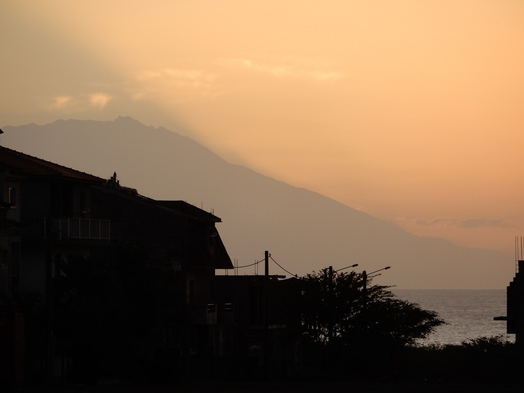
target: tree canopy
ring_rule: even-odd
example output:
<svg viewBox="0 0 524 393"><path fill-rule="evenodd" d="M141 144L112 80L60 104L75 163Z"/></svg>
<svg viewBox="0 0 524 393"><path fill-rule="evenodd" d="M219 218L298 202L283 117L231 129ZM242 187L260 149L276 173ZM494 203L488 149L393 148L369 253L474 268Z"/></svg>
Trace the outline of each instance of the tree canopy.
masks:
<svg viewBox="0 0 524 393"><path fill-rule="evenodd" d="M337 272L330 268L301 277L301 311L304 334L316 342L326 344L334 343L347 345L360 342L364 339L379 343L401 345L413 344L418 339L426 338L437 326L446 323L439 318L436 312L423 309L417 304L396 298L387 286L371 285L372 277L354 271L346 272Z"/></svg>

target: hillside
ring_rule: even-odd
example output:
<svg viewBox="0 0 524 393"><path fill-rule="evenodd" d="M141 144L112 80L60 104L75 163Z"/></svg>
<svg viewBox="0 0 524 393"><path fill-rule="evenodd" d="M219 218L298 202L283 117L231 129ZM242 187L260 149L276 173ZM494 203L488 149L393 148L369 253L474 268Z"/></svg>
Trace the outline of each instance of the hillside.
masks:
<svg viewBox="0 0 524 393"><path fill-rule="evenodd" d="M157 199L181 199L215 213L224 220L219 230L232 259L237 259L239 265L248 265L263 257L264 250L269 250L275 260L289 271L301 275L333 264L335 269L355 263L359 264L358 270L372 271L391 264L392 268L376 279L377 283L405 288L505 288L513 276L513 261L495 251L459 247L445 240L413 236L390 223L376 218L314 192L291 186L241 166L230 164L209 150L190 139L164 128L148 127L128 117L121 117L113 121L97 121L61 120L45 125L6 126L0 140L4 146L105 178L117 171L121 184L138 189L139 193ZM286 274L275 265L271 264L271 273ZM254 274L254 268L240 269L240 274Z"/></svg>

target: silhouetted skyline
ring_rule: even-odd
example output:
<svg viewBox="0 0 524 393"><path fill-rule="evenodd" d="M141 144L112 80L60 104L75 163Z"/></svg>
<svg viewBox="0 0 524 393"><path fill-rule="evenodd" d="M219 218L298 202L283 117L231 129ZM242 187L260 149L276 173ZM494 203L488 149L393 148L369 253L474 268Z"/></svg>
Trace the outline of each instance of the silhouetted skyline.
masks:
<svg viewBox="0 0 524 393"><path fill-rule="evenodd" d="M444 240L416 237L389 223L310 191L288 185L244 167L230 164L212 152L190 139L163 128L148 127L129 117L120 117L113 121L96 121L62 120L43 126L31 125L7 128L3 140L6 145L22 152L107 179L117 171L121 186L135 188L140 194L160 200L180 199L221 216L220 232L231 258L238 261L235 265L252 265L253 261L261 259L265 250L269 250L276 260L293 274L303 275L330 265L336 270L358 262L358 270L374 271L388 265L393 267L376 279L378 283L406 288L504 288L514 272L514 262L502 254L484 249L470 249L456 246ZM255 274L256 268L240 269L239 274ZM279 274L288 274L275 266L270 271Z"/></svg>

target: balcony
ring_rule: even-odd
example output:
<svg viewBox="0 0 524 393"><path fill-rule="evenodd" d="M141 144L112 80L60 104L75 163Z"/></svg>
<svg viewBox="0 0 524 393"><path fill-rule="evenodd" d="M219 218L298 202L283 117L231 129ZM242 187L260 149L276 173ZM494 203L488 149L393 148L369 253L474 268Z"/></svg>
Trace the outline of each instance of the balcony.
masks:
<svg viewBox="0 0 524 393"><path fill-rule="evenodd" d="M110 240L110 220L77 218L52 218L49 223L48 219L44 219L43 232L43 237L47 238L48 235L56 239L77 239L100 240ZM30 236L35 236L39 237L35 227L33 225L33 230L29 229L26 233Z"/></svg>

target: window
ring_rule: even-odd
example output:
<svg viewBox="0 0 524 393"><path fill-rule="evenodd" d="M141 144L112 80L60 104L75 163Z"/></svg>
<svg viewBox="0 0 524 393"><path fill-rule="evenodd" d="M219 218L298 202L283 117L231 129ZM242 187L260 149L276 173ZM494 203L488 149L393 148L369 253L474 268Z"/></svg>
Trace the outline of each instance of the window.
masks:
<svg viewBox="0 0 524 393"><path fill-rule="evenodd" d="M20 276L20 242L12 242L11 245L11 287L13 292L17 292L19 290Z"/></svg>
<svg viewBox="0 0 524 393"><path fill-rule="evenodd" d="M16 188L14 187L9 187L8 190L8 202L11 206L12 208L16 208L17 202L17 195Z"/></svg>
<svg viewBox="0 0 524 393"><path fill-rule="evenodd" d="M85 192L81 192L79 195L79 208L80 214L83 218L87 212L88 213L89 210L86 205L86 194Z"/></svg>

